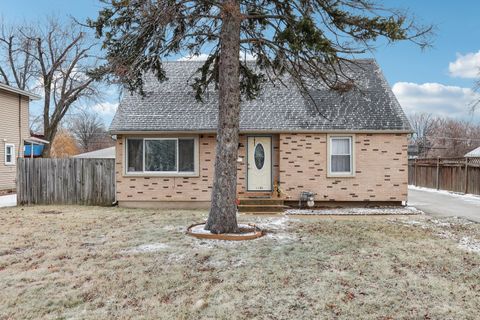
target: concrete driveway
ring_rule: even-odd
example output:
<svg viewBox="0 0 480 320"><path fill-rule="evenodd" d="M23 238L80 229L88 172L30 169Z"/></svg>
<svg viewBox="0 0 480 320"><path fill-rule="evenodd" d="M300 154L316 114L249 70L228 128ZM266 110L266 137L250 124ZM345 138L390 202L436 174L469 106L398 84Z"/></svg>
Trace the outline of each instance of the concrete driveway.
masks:
<svg viewBox="0 0 480 320"><path fill-rule="evenodd" d="M454 216L463 217L472 221L480 222L480 196L452 194L446 191L439 191L432 189L409 187L408 194L408 205L419 209L432 216Z"/></svg>

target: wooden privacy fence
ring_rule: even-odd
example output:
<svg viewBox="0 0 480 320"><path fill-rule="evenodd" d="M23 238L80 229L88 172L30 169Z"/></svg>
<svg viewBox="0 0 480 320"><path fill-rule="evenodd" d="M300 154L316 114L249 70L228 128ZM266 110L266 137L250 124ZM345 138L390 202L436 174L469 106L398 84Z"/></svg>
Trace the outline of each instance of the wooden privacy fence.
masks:
<svg viewBox="0 0 480 320"><path fill-rule="evenodd" d="M422 187L465 193L480 195L480 158L431 158L427 159L419 159L409 160L409 167L408 178L409 184Z"/></svg>
<svg viewBox="0 0 480 320"><path fill-rule="evenodd" d="M31 159L27 159L19 158L17 162L17 202L19 205L42 204L67 204L98 205L107 206L112 205L115 200L115 159L51 159L47 158Z"/></svg>

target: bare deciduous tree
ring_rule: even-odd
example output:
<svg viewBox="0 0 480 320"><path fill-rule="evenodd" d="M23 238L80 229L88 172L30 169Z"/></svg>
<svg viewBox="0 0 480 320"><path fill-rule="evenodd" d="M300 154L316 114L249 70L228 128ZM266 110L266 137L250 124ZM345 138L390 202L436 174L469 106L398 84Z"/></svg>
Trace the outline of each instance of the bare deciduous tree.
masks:
<svg viewBox="0 0 480 320"><path fill-rule="evenodd" d="M17 28L3 24L2 23L0 38L0 81L8 85L16 87L23 90L30 89L28 88L35 76L34 69L34 59L32 55L33 47L33 40L22 36Z"/></svg>
<svg viewBox="0 0 480 320"><path fill-rule="evenodd" d="M468 152L480 146L480 125L466 121L452 118L443 117L439 117L429 113L419 113L408 116L414 132L410 140L410 144L417 147L419 152L418 155L421 158L438 157L462 157Z"/></svg>
<svg viewBox="0 0 480 320"><path fill-rule="evenodd" d="M82 152L88 152L111 146L113 145L113 141L106 130L104 124L97 114L86 110L81 110L70 117L70 131L77 141Z"/></svg>
<svg viewBox="0 0 480 320"><path fill-rule="evenodd" d="M3 26L0 41L0 56L5 57L0 74L2 81L26 90L38 90L43 96L43 127L45 140L53 141L61 122L71 107L81 100L95 98L98 94L94 80L87 75L89 70L97 66L97 58L93 55L95 44L79 26L73 23L62 25L53 19L49 19L45 23L33 26L23 26L13 27ZM49 156L51 144L45 147L44 156Z"/></svg>
<svg viewBox="0 0 480 320"><path fill-rule="evenodd" d="M480 98L478 99L473 101L471 105L471 112L473 113L477 110L480 105ZM479 70L478 74L479 80L476 81L474 85L474 92L479 93L480 93L480 67Z"/></svg>
<svg viewBox="0 0 480 320"><path fill-rule="evenodd" d="M410 144L416 146L418 149L418 153L419 157L428 157L428 154L432 146L432 142L430 138L434 131L437 119L436 117L429 113L416 113L409 116L409 120L413 130L414 131L412 135L410 140Z"/></svg>
<svg viewBox="0 0 480 320"><path fill-rule="evenodd" d="M480 146L480 125L471 123L466 121L448 118L440 118L435 121L435 126L431 134L430 139L432 142L432 150L430 155L444 157L463 157L468 152L479 146Z"/></svg>
<svg viewBox="0 0 480 320"><path fill-rule="evenodd" d="M43 116L41 115L36 115L30 112L29 115L30 132L33 133L37 134L41 132L43 132Z"/></svg>

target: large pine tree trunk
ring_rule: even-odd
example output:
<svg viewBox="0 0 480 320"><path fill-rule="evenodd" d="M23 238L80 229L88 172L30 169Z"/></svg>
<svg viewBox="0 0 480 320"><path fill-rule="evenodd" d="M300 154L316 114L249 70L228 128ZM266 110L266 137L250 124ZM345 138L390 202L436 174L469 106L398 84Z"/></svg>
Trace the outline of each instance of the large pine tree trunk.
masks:
<svg viewBox="0 0 480 320"><path fill-rule="evenodd" d="M238 146L239 140L240 97L239 76L240 25L240 6L238 0L228 0L223 3L222 14L221 45L219 63L219 103L215 169L211 202L211 209L205 229L209 230L214 233L238 232L236 213L237 169Z"/></svg>

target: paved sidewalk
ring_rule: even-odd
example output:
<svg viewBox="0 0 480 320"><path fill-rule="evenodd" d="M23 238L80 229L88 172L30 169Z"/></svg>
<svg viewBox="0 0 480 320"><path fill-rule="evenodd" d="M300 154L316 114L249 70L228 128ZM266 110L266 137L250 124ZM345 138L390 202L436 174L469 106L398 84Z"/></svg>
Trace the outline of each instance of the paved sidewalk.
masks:
<svg viewBox="0 0 480 320"><path fill-rule="evenodd" d="M463 195L447 192L449 191L438 191L434 189L430 189L413 187L409 187L408 194L408 205L417 208L432 216L456 216L463 217L470 220L475 221L480 223L480 196L467 195Z"/></svg>
<svg viewBox="0 0 480 320"><path fill-rule="evenodd" d="M12 195L8 195L0 196L0 208L3 207L9 207L16 206L17 198L16 194L10 194Z"/></svg>

